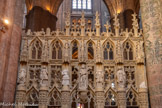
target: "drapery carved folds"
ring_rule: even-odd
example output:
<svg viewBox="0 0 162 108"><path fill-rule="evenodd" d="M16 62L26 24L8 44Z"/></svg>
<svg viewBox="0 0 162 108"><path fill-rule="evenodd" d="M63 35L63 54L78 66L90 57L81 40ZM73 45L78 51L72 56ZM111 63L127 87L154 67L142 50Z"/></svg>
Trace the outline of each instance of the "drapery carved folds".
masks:
<svg viewBox="0 0 162 108"><path fill-rule="evenodd" d="M140 68L144 68L144 62L142 54L143 50L143 38L141 32L133 32L128 30L120 32L118 25L118 16L114 19L115 21L114 26L116 26L116 32L115 34L110 31L100 33L100 31L96 31L91 30L89 31L81 29L79 25L73 25L78 27L78 30L69 29L70 25L66 26L66 32L57 30L58 31L51 31L49 28L45 31L32 32L29 30L23 37L25 42L23 45L23 49L21 53L21 58L26 57L26 64L20 62L19 81L16 99L17 102L21 102L20 98L23 96L19 94L24 94L24 97L28 97L30 96L29 100L33 102L39 98L37 104L41 107L40 105L47 103L45 107L49 106L54 107L61 108L76 108L77 105L83 105L87 108L94 108L95 105L97 108L118 107L123 108L127 106L130 107L137 107L141 106L142 101L146 104L145 108L147 108L148 101L147 95L144 97L138 97L139 94L145 95L141 90L145 90L147 94L147 85L145 71ZM46 64L42 64L42 60L49 62ZM100 25L98 21L100 19L96 19L98 25ZM138 29L138 24L137 26L133 29ZM95 27L99 30L99 26ZM26 52L26 56L24 56L24 52ZM33 93L28 93L29 90ZM20 60L24 61L24 59L20 59ZM136 77L140 74L140 77ZM27 80L23 80L24 77ZM133 21L136 22L135 18ZM139 63L139 58L140 60L140 66ZM86 25L82 25L82 27Z"/></svg>

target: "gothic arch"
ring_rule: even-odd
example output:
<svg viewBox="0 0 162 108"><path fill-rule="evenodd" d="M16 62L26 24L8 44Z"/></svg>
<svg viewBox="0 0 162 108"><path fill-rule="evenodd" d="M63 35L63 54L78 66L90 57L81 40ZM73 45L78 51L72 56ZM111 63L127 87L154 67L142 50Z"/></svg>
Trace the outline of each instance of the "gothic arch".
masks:
<svg viewBox="0 0 162 108"><path fill-rule="evenodd" d="M111 87L106 91L105 96L105 107L113 106L117 106L118 105L117 98L117 94Z"/></svg>
<svg viewBox="0 0 162 108"><path fill-rule="evenodd" d="M127 106L134 106L135 107L139 105L138 100L139 96L138 98L138 93L135 89L131 87L126 93L127 102Z"/></svg>
<svg viewBox="0 0 162 108"><path fill-rule="evenodd" d="M130 37L128 37L124 39L123 44L128 41L129 42L133 45L134 48L135 46L135 45L133 41Z"/></svg>
<svg viewBox="0 0 162 108"><path fill-rule="evenodd" d="M114 49L115 47L115 45L111 38L108 37L108 38L104 40L103 45L108 41L109 42L113 45Z"/></svg>
<svg viewBox="0 0 162 108"><path fill-rule="evenodd" d="M63 44L61 40L57 38L53 40L50 45L50 58L54 60L55 58L55 60L58 59L62 59L63 57L62 53L63 55Z"/></svg>
<svg viewBox="0 0 162 108"><path fill-rule="evenodd" d="M116 95L117 95L116 91L111 87L109 87L105 92L105 94L109 92L107 91L111 91Z"/></svg>
<svg viewBox="0 0 162 108"><path fill-rule="evenodd" d="M71 58L74 59L79 59L79 48L80 50L79 45L79 43L75 38L71 43L70 47L71 46L70 50L71 48L71 52L70 55L71 53Z"/></svg>
<svg viewBox="0 0 162 108"><path fill-rule="evenodd" d="M77 42L78 45L80 45L79 41L76 39L75 39L71 41L71 45L75 42Z"/></svg>
<svg viewBox="0 0 162 108"><path fill-rule="evenodd" d="M87 55L88 59L94 59L95 57L95 44L91 39L89 40L88 40L86 45L87 47Z"/></svg>
<svg viewBox="0 0 162 108"><path fill-rule="evenodd" d="M37 40L43 44L42 40L38 37L36 35L31 41L29 45L30 46L31 46L33 42Z"/></svg>
<svg viewBox="0 0 162 108"><path fill-rule="evenodd" d="M95 95L94 91L90 88L88 86L88 91L86 97L87 95L87 99L85 103L84 102L84 106L86 106L86 108L95 108ZM71 104L72 108L78 108L76 106L78 105L76 104L81 104L82 103L79 95L79 92L76 88L75 91L74 89L72 93L71 91ZM91 107L88 107L89 106Z"/></svg>
<svg viewBox="0 0 162 108"><path fill-rule="evenodd" d="M29 47L29 51L30 59L41 59L42 54L42 50L43 44L39 37L36 37L30 42Z"/></svg>
<svg viewBox="0 0 162 108"><path fill-rule="evenodd" d="M54 106L52 107L56 106L61 107L61 93L55 86L51 91L48 96L49 97L49 101L48 101L50 106Z"/></svg>
<svg viewBox="0 0 162 108"><path fill-rule="evenodd" d="M26 98L26 102L29 104L37 104L38 106L39 100L39 94L38 90L33 87L32 87L27 91L26 95L27 94Z"/></svg>
<svg viewBox="0 0 162 108"><path fill-rule="evenodd" d="M115 49L114 51L115 47L114 43L109 39L106 39L103 44L102 47L103 45L102 49L103 47L103 56L104 60L113 60L114 58Z"/></svg>
<svg viewBox="0 0 162 108"><path fill-rule="evenodd" d="M135 46L133 42L128 38L129 39L126 39L123 43L123 54L124 60L134 60L135 58L134 51L135 53Z"/></svg>

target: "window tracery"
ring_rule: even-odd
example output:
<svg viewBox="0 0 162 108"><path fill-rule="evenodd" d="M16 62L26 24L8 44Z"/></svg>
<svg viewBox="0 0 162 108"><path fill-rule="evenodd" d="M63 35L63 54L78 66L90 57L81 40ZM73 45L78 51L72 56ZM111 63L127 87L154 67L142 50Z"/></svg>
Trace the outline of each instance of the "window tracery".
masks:
<svg viewBox="0 0 162 108"><path fill-rule="evenodd" d="M72 66L72 86L73 86L77 83L78 75L78 70L79 72L78 68L75 67L77 66Z"/></svg>
<svg viewBox="0 0 162 108"><path fill-rule="evenodd" d="M132 87L136 88L135 75L135 70L134 66L125 66L124 68L126 75L126 87L129 88L132 86Z"/></svg>
<svg viewBox="0 0 162 108"><path fill-rule="evenodd" d="M81 10L82 9L87 10L91 10L92 8L92 0L73 0L72 3L72 9L76 9Z"/></svg>
<svg viewBox="0 0 162 108"><path fill-rule="evenodd" d="M113 60L114 59L113 46L110 42L106 42L103 47L104 52L103 50L104 57L104 60Z"/></svg>
<svg viewBox="0 0 162 108"><path fill-rule="evenodd" d="M88 59L94 59L94 51L93 44L94 43L90 42L88 44Z"/></svg>
<svg viewBox="0 0 162 108"><path fill-rule="evenodd" d="M132 108L133 107L134 108L138 108L138 102L136 92L135 94L134 90L130 89L127 93L127 106L128 108Z"/></svg>
<svg viewBox="0 0 162 108"><path fill-rule="evenodd" d="M62 59L62 46L60 42L59 41L55 41L52 45L52 59Z"/></svg>
<svg viewBox="0 0 162 108"><path fill-rule="evenodd" d="M39 101L39 94L36 90L32 88L33 89L29 92L27 100L28 104L33 105L31 104L35 105L38 105Z"/></svg>
<svg viewBox="0 0 162 108"><path fill-rule="evenodd" d="M49 108L61 108L61 94L56 90L54 90L50 95Z"/></svg>
<svg viewBox="0 0 162 108"><path fill-rule="evenodd" d="M71 97L72 103L71 104L71 108L78 108L79 107L80 108L81 105L83 107L84 105L84 108L95 108L95 104L94 95L91 91L92 90L88 90L88 92L86 94L87 98L86 102L82 103L79 97L79 93L76 89L72 94L72 99Z"/></svg>
<svg viewBox="0 0 162 108"><path fill-rule="evenodd" d="M52 88L54 84L58 86L60 89L61 85L62 77L61 70L62 72L62 67L58 65L52 65L51 68L51 86Z"/></svg>
<svg viewBox="0 0 162 108"><path fill-rule="evenodd" d="M93 88L94 86L94 66L89 66L88 69L88 77L89 85L90 83Z"/></svg>
<svg viewBox="0 0 162 108"><path fill-rule="evenodd" d="M72 59L78 59L78 44L75 40L72 44Z"/></svg>
<svg viewBox="0 0 162 108"><path fill-rule="evenodd" d="M41 65L30 65L29 70L29 79L28 88L32 86L34 84L36 84L38 88L39 84L39 82L41 69Z"/></svg>
<svg viewBox="0 0 162 108"><path fill-rule="evenodd" d="M124 60L133 60L133 47L131 43L129 42L125 42L124 45L124 50L123 54L124 56Z"/></svg>
<svg viewBox="0 0 162 108"><path fill-rule="evenodd" d="M26 50L27 54L24 58L20 60L20 67L25 69L24 73L26 73L23 78L27 78L23 84L18 84L18 94L16 99L22 99L23 95L26 99L22 101L33 103L38 103L34 100L39 100L39 105L40 105L48 101L49 107L64 107L71 104L73 108L75 108L79 105L84 105L84 108L92 108L96 107L100 108L101 103L103 108L111 108L124 107L119 105L123 102L126 103L127 98L127 106L123 106L129 108L134 107L134 108L138 107L138 103L142 103L143 101L147 102L147 93L140 92L141 88L147 90L147 83L144 78L145 76L143 71L141 67L144 68L144 64L140 63L140 70L142 74L138 82L137 74L136 70L139 70L137 60L133 60L133 45L136 45L137 41L143 41L141 36L137 37L129 37L131 41L127 41L122 45L123 41L128 37L123 36L122 38L117 36L108 30L108 24L107 27L107 32L100 33L98 25L96 26L96 30L88 31L86 26L82 32L85 35L81 35L81 28L74 31L70 31L73 30L68 26L66 29L66 33L63 31L58 31L50 32L50 29L47 30L49 37L43 34L39 36L40 32L36 33L29 31L28 35L23 36L27 42L25 43L30 43L33 39L34 35L40 38L38 38L33 41L30 47L30 50ZM44 78L40 79L40 74L44 68L45 76L48 76L48 83L43 87L40 83ZM83 90L78 87L82 74L87 77L82 80L84 85L87 87ZM28 91L31 87L36 88L37 93L34 93L29 96ZM43 60L44 56L40 57L41 52L45 52L50 50L45 59L48 60ZM46 48L39 50L43 46L47 45L48 46L48 42L52 42L50 48ZM59 40L53 41L53 37L59 36ZM63 55L65 56L66 53L67 60L61 60ZM82 101L85 95L86 97L87 95L85 105ZM125 53L125 57L127 60L123 61L123 53ZM80 27L79 20L76 23L78 28ZM62 54L62 47L66 50ZM54 90L51 95L50 89ZM82 64L87 65L82 68ZM122 72L122 74L118 75L116 74ZM109 37L108 41L104 41ZM143 47L139 43L139 47ZM117 86L122 84L125 86ZM28 101L28 97L32 97ZM140 96L137 94L143 94ZM138 96L141 98L138 100ZM45 65L46 69L43 67ZM60 106L65 104L65 106ZM25 49L28 47L24 47ZM131 60L133 61L126 61ZM116 50L113 49L116 48ZM46 51L43 50L46 49ZM143 52L143 50L140 51Z"/></svg>
<svg viewBox="0 0 162 108"><path fill-rule="evenodd" d="M105 108L109 108L113 106L113 107L117 107L117 101L115 93L111 90L109 90L106 95L105 106Z"/></svg>
<svg viewBox="0 0 162 108"><path fill-rule="evenodd" d="M31 50L31 54L32 52L31 57L33 59L41 59L42 53L42 44L39 40L35 40L32 44L31 48L32 46Z"/></svg>
<svg viewBox="0 0 162 108"><path fill-rule="evenodd" d="M113 88L115 88L116 84L115 79L114 66L105 66L104 68L105 74L104 75L105 87L109 86L108 85Z"/></svg>

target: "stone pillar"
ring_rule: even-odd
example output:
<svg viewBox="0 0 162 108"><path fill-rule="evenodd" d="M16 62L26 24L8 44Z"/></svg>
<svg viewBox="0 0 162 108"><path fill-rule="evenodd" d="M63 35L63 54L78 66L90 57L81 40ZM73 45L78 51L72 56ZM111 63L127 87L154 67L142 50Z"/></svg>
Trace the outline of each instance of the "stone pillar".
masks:
<svg viewBox="0 0 162 108"><path fill-rule="evenodd" d="M24 104L25 104L26 88L25 87L20 85L20 86L17 87L16 101L17 105L17 106L14 107L16 108L25 108Z"/></svg>
<svg viewBox="0 0 162 108"><path fill-rule="evenodd" d="M57 17L49 12L50 11L44 10L42 7L36 6L28 13L29 14L25 17L27 18L26 29L26 30L31 29L31 31L41 31L42 28L47 29L45 28L50 28L52 30L56 30L56 25Z"/></svg>
<svg viewBox="0 0 162 108"><path fill-rule="evenodd" d="M145 43L145 47L146 63L147 71L148 83L150 98L150 103L152 108L160 108L162 105L162 67L161 69L162 65L162 30L162 1L160 0L140 0L141 10L142 23L144 35Z"/></svg>
<svg viewBox="0 0 162 108"><path fill-rule="evenodd" d="M0 101L13 103L15 94L16 82L18 66L18 62L20 49L21 35L22 26L23 18L24 7L23 5L25 1L23 0L11 0L13 1L6 0L2 0L0 3L2 6L0 9L1 13L0 11L1 18L7 18L9 21L8 30L7 28L6 33L0 33L0 45L1 49L0 54L0 89L1 87L0 94ZM1 84L2 82L3 86L2 88ZM2 7L4 6L5 8Z"/></svg>
<svg viewBox="0 0 162 108"><path fill-rule="evenodd" d="M96 76L95 74L96 78L96 108L104 108L105 104L105 96L103 87L104 81L104 75L103 66L101 62L97 62L99 63L96 63Z"/></svg>
<svg viewBox="0 0 162 108"><path fill-rule="evenodd" d="M148 92L146 91L149 91L145 88L142 89L142 87L139 91L139 98L140 108L149 108L148 105Z"/></svg>
<svg viewBox="0 0 162 108"><path fill-rule="evenodd" d="M96 108L104 108L105 104L105 96L104 91L98 91L100 90L96 91Z"/></svg>
<svg viewBox="0 0 162 108"><path fill-rule="evenodd" d="M116 68L118 68L116 73L117 87L118 102L118 108L126 108L126 87L125 89L126 81L126 72L125 74L123 65L119 64L121 65L118 64L118 67Z"/></svg>
<svg viewBox="0 0 162 108"><path fill-rule="evenodd" d="M61 102L62 107L60 108L71 108L70 97L70 90L62 90L62 104Z"/></svg>
<svg viewBox="0 0 162 108"><path fill-rule="evenodd" d="M11 42L11 39L13 27L14 16L15 6L16 0L11 0L13 1L7 0L3 0L1 1L0 2L0 6L1 4L0 10L0 14L1 18L7 18L9 20L10 24L9 23L8 28L5 33L0 32L0 102L3 102L3 96L6 82L7 70L8 63L9 57L9 50ZM12 100L14 96L13 95L9 98L12 98ZM13 91L12 94L14 94ZM11 82L10 84L12 85ZM1 27L1 23L0 25Z"/></svg>
<svg viewBox="0 0 162 108"><path fill-rule="evenodd" d="M63 63L62 67L63 69L62 74L63 78L61 79L63 79L62 84L63 88L62 86L62 103L61 101L62 108L71 108L70 97L70 91L69 87L70 83L69 70L69 64L67 61Z"/></svg>
<svg viewBox="0 0 162 108"><path fill-rule="evenodd" d="M48 108L48 87L44 87L46 86L43 87L43 86L40 88L39 95L39 108Z"/></svg>
<svg viewBox="0 0 162 108"><path fill-rule="evenodd" d="M121 88L119 89L118 90L118 108L126 108L126 91L123 87L123 89Z"/></svg>
<svg viewBox="0 0 162 108"><path fill-rule="evenodd" d="M136 66L137 72L136 74L138 79L137 81L139 86L138 89L139 87L139 98L140 108L148 108L148 92L147 83L145 82L147 82L145 69L144 65L144 61L142 64L142 62L138 62L140 63L137 63L137 68Z"/></svg>

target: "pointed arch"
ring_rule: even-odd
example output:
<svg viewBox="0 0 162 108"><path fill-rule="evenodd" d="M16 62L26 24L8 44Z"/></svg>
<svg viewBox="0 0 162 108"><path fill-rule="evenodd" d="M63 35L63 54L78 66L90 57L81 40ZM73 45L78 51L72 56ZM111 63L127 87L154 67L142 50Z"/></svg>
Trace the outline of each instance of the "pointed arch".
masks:
<svg viewBox="0 0 162 108"><path fill-rule="evenodd" d="M39 41L42 45L43 44L42 40L38 37L36 37L38 36L34 37L31 41L29 45L30 47L35 41Z"/></svg>
<svg viewBox="0 0 162 108"><path fill-rule="evenodd" d="M59 59L57 60L62 59L62 52L63 46L62 42L58 39L57 38L55 39L51 42L51 52L50 56L51 54L51 59L55 59L53 60Z"/></svg>
<svg viewBox="0 0 162 108"><path fill-rule="evenodd" d="M133 60L134 59L134 55L133 54L134 50L133 46L135 45L133 43L129 38L126 40L125 41L123 44L123 50L124 48L123 53L124 60Z"/></svg>
<svg viewBox="0 0 162 108"><path fill-rule="evenodd" d="M43 45L41 40L37 37L33 39L30 44L30 58L33 59L41 59L42 55L42 49Z"/></svg>
<svg viewBox="0 0 162 108"><path fill-rule="evenodd" d="M127 106L130 107L137 107L138 105L138 95L137 91L133 88L132 87L127 91L126 95L127 101Z"/></svg>
<svg viewBox="0 0 162 108"><path fill-rule="evenodd" d="M53 88L51 92L49 94L49 105L53 107L61 108L61 94L59 90L55 87L56 88Z"/></svg>
<svg viewBox="0 0 162 108"><path fill-rule="evenodd" d="M104 60L113 60L114 58L114 43L109 39L107 39L103 44L103 56Z"/></svg>
<svg viewBox="0 0 162 108"><path fill-rule="evenodd" d="M76 87L75 90L72 91L71 94L71 107L74 108L78 108L76 106L79 104L84 105L84 107L89 108L95 108L95 92L89 87L88 86L88 90L86 94L87 95L85 95L87 100L86 100L84 104L83 102L82 104L81 99L79 95L80 93L77 89Z"/></svg>
<svg viewBox="0 0 162 108"><path fill-rule="evenodd" d="M117 106L117 94L111 87L106 91L105 96L105 106L106 108L112 106Z"/></svg>
<svg viewBox="0 0 162 108"><path fill-rule="evenodd" d="M79 55L78 51L79 53L79 42L77 40L73 40L71 43L71 47L72 51L71 49L72 53L71 52L72 56L72 59L78 59Z"/></svg>
<svg viewBox="0 0 162 108"><path fill-rule="evenodd" d="M38 105L39 101L39 92L37 91L38 90L33 87L30 87L32 88L28 90L26 98L27 103L31 105L34 104Z"/></svg>
<svg viewBox="0 0 162 108"><path fill-rule="evenodd" d="M95 43L90 39L87 43L87 53L88 59L94 59L94 58L95 53L94 55L94 49Z"/></svg>

